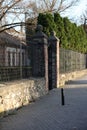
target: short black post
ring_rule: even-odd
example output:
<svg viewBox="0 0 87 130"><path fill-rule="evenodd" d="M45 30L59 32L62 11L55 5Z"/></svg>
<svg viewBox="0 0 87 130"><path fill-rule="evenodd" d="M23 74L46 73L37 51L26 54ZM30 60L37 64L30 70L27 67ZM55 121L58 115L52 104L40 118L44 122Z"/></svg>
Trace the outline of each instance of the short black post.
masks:
<svg viewBox="0 0 87 130"><path fill-rule="evenodd" d="M61 90L61 104L64 105L65 105L64 96L64 92L62 87Z"/></svg>

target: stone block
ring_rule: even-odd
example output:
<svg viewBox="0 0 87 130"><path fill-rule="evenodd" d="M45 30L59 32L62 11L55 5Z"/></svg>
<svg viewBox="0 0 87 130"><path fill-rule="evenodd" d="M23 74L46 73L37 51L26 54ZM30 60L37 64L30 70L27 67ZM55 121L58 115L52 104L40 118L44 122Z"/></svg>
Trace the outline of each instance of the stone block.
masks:
<svg viewBox="0 0 87 130"><path fill-rule="evenodd" d="M38 97L45 95L47 93L46 90L45 83L45 79L43 78L30 78L32 79L21 80L16 82L16 81L10 83L10 82L5 83L3 88L3 84L1 88L0 86L0 111L1 115L7 115L12 113L17 109L23 106L23 105L27 105L31 102L35 101Z"/></svg>

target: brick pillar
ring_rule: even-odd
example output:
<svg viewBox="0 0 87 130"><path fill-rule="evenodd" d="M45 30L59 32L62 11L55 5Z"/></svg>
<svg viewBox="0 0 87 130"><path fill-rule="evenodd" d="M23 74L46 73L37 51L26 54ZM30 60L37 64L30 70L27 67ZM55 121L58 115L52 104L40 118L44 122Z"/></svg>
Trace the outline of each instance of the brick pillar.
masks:
<svg viewBox="0 0 87 130"><path fill-rule="evenodd" d="M30 60L30 62L32 69L32 76L35 77L45 77L46 81L46 87L48 91L48 38L42 31L42 26L40 25L37 26L37 31L33 37L32 36L32 40L29 45Z"/></svg>
<svg viewBox="0 0 87 130"><path fill-rule="evenodd" d="M59 39L55 36L55 32L51 32L51 34L48 40L49 41L48 56L48 70L49 70L48 74L49 80L49 89L58 88L59 86Z"/></svg>

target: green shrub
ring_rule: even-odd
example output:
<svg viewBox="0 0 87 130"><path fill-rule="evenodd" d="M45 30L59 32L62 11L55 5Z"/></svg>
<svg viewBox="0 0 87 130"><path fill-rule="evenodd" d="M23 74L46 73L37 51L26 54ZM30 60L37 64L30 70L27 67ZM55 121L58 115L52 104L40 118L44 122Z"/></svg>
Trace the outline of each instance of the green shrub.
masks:
<svg viewBox="0 0 87 130"><path fill-rule="evenodd" d="M69 49L80 52L85 53L87 53L87 39L86 34L84 30L83 26L78 26L74 23L70 22L70 21L67 17L63 18L57 13L54 13L53 15L50 13L42 14L41 12L38 17L38 24L41 24L43 27L44 34L45 33L49 36L51 31L53 31L51 30L55 31L57 36L60 40L60 46L64 48Z"/></svg>

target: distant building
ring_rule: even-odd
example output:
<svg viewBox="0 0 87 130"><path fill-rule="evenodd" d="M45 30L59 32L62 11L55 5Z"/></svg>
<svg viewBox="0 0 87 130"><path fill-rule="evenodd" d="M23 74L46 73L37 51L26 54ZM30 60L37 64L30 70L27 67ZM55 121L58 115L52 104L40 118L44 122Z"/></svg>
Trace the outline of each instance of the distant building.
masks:
<svg viewBox="0 0 87 130"><path fill-rule="evenodd" d="M28 58L27 57L27 48L26 43L22 41L16 37L15 37L11 35L6 32L2 32L1 34L0 32L0 66L18 66L22 65L23 66L27 65Z"/></svg>
<svg viewBox="0 0 87 130"><path fill-rule="evenodd" d="M13 28L9 28L11 29L6 30L6 32L14 37L14 36L17 37L19 37L17 38L23 41L26 41L26 36L24 28L23 30L20 30L18 31Z"/></svg>

